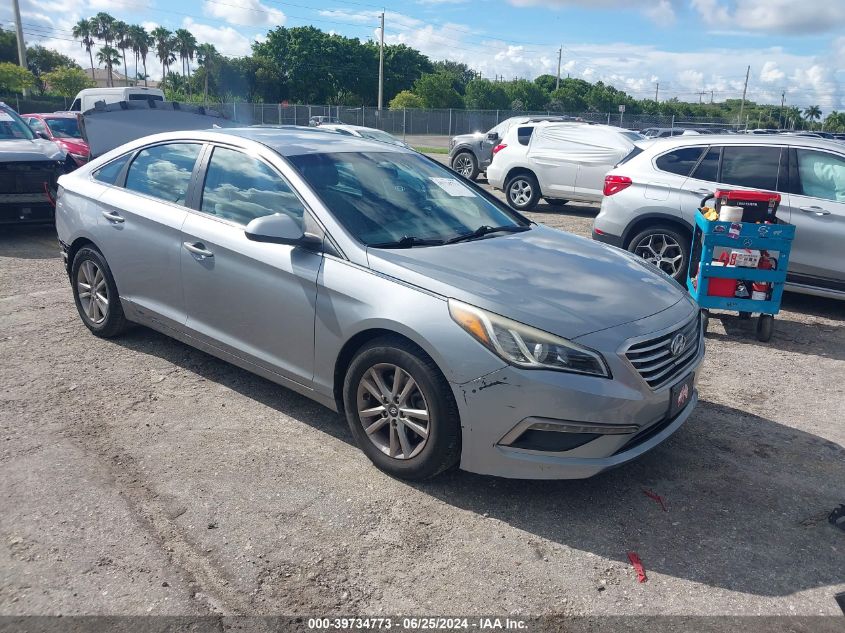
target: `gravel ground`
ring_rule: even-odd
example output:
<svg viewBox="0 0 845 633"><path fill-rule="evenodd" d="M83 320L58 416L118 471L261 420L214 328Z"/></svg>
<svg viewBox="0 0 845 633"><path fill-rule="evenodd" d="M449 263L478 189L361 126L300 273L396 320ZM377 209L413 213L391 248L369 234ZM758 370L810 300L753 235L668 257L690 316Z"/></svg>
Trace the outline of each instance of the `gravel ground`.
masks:
<svg viewBox="0 0 845 633"><path fill-rule="evenodd" d="M751 323L732 316L711 319L698 409L679 432L641 460L589 480L565 482L512 481L453 472L425 484L408 484L382 475L352 444L350 433L338 416L300 396L150 330L137 328L115 341L91 337L76 314L52 229L1 229L0 240L0 614L308 614L627 614L838 615L834 594L845 590L845 533L826 522L828 512L845 499L845 305L829 300L787 295L770 344L756 342ZM541 204L533 219L587 236L595 207L571 204L557 210ZM639 584L626 556L636 550L648 571L648 582ZM648 490L664 497L666 510L643 492Z"/></svg>

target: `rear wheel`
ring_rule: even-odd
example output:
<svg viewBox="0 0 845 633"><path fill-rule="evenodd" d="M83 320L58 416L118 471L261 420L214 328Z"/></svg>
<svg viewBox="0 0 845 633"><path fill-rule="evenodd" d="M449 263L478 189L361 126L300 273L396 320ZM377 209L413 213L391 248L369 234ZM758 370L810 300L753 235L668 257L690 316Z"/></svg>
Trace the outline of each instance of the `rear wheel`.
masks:
<svg viewBox="0 0 845 633"><path fill-rule="evenodd" d="M378 468L393 476L413 480L428 479L457 464L460 454L460 428L457 407L448 383L432 360L416 347L399 338L386 337L369 342L354 357L346 374L343 392L345 413L352 433L361 449Z"/></svg>
<svg viewBox="0 0 845 633"><path fill-rule="evenodd" d="M539 185L534 175L530 173L520 173L510 177L505 185L505 192L508 204L513 208L520 211L528 211L533 209L536 205L540 197L540 190Z"/></svg>
<svg viewBox="0 0 845 633"><path fill-rule="evenodd" d="M666 225L656 225L647 228L632 238L628 245L628 250L652 263L666 273L684 284L690 253L690 239L677 229Z"/></svg>
<svg viewBox="0 0 845 633"><path fill-rule="evenodd" d="M80 249L75 255L71 270L72 291L77 309L83 322L90 331L97 336L107 338L117 336L125 330L128 324L123 312L118 292L114 280L107 263L101 253L93 247L87 246Z"/></svg>
<svg viewBox="0 0 845 633"><path fill-rule="evenodd" d="M471 180L475 180L479 173L478 165L474 155L470 152L463 151L456 154L452 161L451 165L453 170L462 176Z"/></svg>

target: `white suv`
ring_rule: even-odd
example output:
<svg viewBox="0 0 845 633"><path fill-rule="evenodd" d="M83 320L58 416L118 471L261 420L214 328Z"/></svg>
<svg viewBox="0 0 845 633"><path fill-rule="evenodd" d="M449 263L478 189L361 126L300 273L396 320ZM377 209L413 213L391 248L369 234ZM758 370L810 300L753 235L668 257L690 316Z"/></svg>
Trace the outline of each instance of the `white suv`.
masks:
<svg viewBox="0 0 845 633"><path fill-rule="evenodd" d="M601 199L605 173L636 149L634 142L642 138L638 133L610 126L581 123L540 122L511 127L494 151L493 161L487 170L488 181L494 188L504 190L508 204L513 208L522 211L532 210L542 196L549 204L564 204L570 200L597 202Z"/></svg>
<svg viewBox="0 0 845 633"><path fill-rule="evenodd" d="M694 215L704 196L718 188L778 191L782 198L777 218L797 227L790 257L787 289L845 300L845 146L834 141L783 135L727 135L722 136L689 136L655 141L644 149L639 148L606 175L601 209L593 224L593 238L629 250L649 260L677 279L684 280L688 264Z"/></svg>

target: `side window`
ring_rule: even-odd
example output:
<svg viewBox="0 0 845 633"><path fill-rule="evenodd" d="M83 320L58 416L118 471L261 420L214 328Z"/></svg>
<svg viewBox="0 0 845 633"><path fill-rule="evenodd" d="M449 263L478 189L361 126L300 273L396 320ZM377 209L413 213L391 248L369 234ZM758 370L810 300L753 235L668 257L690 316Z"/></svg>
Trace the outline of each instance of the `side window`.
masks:
<svg viewBox="0 0 845 633"><path fill-rule="evenodd" d="M517 134L518 142L522 145L527 146L531 138L534 128L532 125L527 127L519 127L517 130Z"/></svg>
<svg viewBox="0 0 845 633"><path fill-rule="evenodd" d="M203 191L201 210L206 213L245 225L256 218L277 213L285 213L302 225L304 206L281 175L260 160L248 156L241 152L221 147L216 147L208 164Z"/></svg>
<svg viewBox="0 0 845 633"><path fill-rule="evenodd" d="M98 181L108 184L115 184L118 176L121 172L123 168L129 160L131 154L126 154L108 163L94 172L93 173L93 178Z"/></svg>
<svg viewBox="0 0 845 633"><path fill-rule="evenodd" d="M781 148L768 146L724 146L720 182L725 184L736 185L753 189L777 191Z"/></svg>
<svg viewBox="0 0 845 633"><path fill-rule="evenodd" d="M713 146L706 153L697 166L692 174L692 178L710 182L718 182L718 170L721 151L721 147Z"/></svg>
<svg viewBox="0 0 845 633"><path fill-rule="evenodd" d="M797 149L797 164L799 180L798 187L798 192L802 195L839 202L845 202L845 159L829 153L809 150Z"/></svg>
<svg viewBox="0 0 845 633"><path fill-rule="evenodd" d="M688 176L704 151L704 147L699 146L691 147L679 148L658 157L655 162L656 166L659 170L676 174L683 176Z"/></svg>
<svg viewBox="0 0 845 633"><path fill-rule="evenodd" d="M80 111L81 108L80 99L76 98L73 102L70 107L69 111Z"/></svg>
<svg viewBox="0 0 845 633"><path fill-rule="evenodd" d="M197 143L171 143L145 148L138 153L128 169L125 186L127 189L171 202L181 204L185 203L192 173L201 145Z"/></svg>
<svg viewBox="0 0 845 633"><path fill-rule="evenodd" d="M28 121L30 127L37 132L41 132L45 134L48 132L46 126L43 121L35 118L29 118Z"/></svg>

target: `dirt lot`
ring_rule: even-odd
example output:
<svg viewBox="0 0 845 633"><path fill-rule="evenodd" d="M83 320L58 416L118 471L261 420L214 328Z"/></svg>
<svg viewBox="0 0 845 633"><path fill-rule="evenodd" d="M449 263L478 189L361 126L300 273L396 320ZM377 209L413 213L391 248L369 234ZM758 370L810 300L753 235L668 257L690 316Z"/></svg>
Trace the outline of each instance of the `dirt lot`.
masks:
<svg viewBox="0 0 845 633"><path fill-rule="evenodd" d="M336 415L291 392L149 330L138 328L112 342L91 337L76 315L52 229L1 229L0 239L0 614L567 614L839 615L833 594L845 590L845 534L828 523L825 516L845 497L845 304L788 294L771 344L757 343L750 322L731 317L711 320L700 405L688 423L666 443L637 462L589 480L565 482L510 481L453 472L428 483L411 485L381 475L352 444L347 428ZM557 211L542 205L532 218L586 236L596 208L570 205ZM648 571L648 582L639 584L625 554L636 550ZM665 512L644 490L665 498Z"/></svg>

